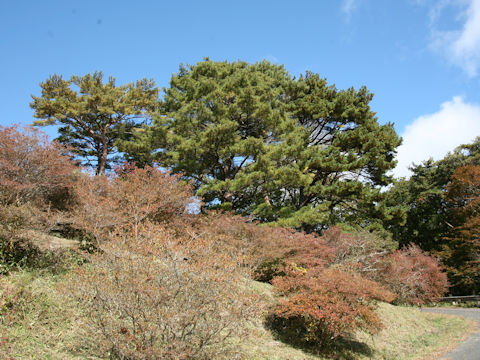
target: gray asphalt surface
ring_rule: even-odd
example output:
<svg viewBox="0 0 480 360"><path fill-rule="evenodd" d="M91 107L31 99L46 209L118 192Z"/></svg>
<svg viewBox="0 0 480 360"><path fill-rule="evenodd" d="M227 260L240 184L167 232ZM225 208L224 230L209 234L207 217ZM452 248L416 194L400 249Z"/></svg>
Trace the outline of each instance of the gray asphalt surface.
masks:
<svg viewBox="0 0 480 360"><path fill-rule="evenodd" d="M480 309L476 308L423 308L422 311L463 316L477 321L478 330L471 335L468 339L455 349L439 358L439 360L480 360Z"/></svg>

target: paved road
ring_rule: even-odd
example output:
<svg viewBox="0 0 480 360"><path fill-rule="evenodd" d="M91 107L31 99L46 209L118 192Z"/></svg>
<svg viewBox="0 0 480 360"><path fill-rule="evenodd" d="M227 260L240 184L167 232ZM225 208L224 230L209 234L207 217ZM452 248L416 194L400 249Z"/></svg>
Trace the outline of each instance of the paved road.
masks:
<svg viewBox="0 0 480 360"><path fill-rule="evenodd" d="M480 331L475 331L464 343L463 343L458 347L450 352L442 356L439 360L480 360ZM476 308L468 309L470 308L423 308L422 311L456 315L463 316L477 321L480 330L480 309Z"/></svg>

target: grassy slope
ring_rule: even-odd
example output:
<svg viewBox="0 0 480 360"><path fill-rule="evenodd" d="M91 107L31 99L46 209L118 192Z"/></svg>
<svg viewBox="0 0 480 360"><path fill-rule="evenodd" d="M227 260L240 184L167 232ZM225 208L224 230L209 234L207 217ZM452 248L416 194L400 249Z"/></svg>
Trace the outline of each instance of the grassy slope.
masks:
<svg viewBox="0 0 480 360"><path fill-rule="evenodd" d="M385 327L380 333L374 336L360 332L337 354L338 359L363 359L404 360L423 359L427 358L432 354L437 353L443 349L450 348L460 342L473 328L474 323L461 318L421 312L416 308L412 307L397 306L381 303L378 308L379 315L383 320ZM251 329L251 335L250 340L241 344L241 350L246 355L245 359L254 360L300 360L327 359L331 358L306 353L276 340L272 334L263 327L260 320L255 327ZM272 287L266 284L254 283L255 289L266 296L267 301L273 302Z"/></svg>
<svg viewBox="0 0 480 360"><path fill-rule="evenodd" d="M1 279L0 286L0 334L3 340L0 344L0 359L84 359L88 358L82 350L82 346L77 331L82 318L81 313L74 303L62 295L63 282L65 278L63 275L56 275L43 271L28 272L22 271Z"/></svg>
<svg viewBox="0 0 480 360"><path fill-rule="evenodd" d="M79 331L82 320L81 310L72 301L65 298L62 293L67 277L63 275L54 275L45 271L28 272L24 271L0 279L0 358L4 359L97 359L86 355L92 351L85 344ZM378 310L387 328L374 337L363 333L356 334L355 352L346 346L339 359L417 359L458 342L471 329L471 323L459 318L441 315L421 313L417 309L405 307L397 307L382 303ZM244 354L241 359L260 360L293 360L324 359L277 341L262 325L262 320L258 319L257 323L250 328L250 338L238 344L238 352ZM271 286L253 282L252 287L263 295L267 302L274 302Z"/></svg>
<svg viewBox="0 0 480 360"><path fill-rule="evenodd" d="M474 330L476 324L469 320L453 316L439 316L435 314L421 312L417 309L412 307L400 307L387 304L381 304L378 311L385 324L386 328L375 337L368 336L367 334L358 334L357 339L366 343L376 350L373 359L420 359L427 358L431 355L443 349L451 348L463 340L467 334Z"/></svg>

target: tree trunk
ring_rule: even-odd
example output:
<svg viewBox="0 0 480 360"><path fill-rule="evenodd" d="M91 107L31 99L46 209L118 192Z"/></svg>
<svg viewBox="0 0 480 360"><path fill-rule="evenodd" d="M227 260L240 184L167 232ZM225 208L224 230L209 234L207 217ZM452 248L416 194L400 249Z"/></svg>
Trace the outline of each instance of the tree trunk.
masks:
<svg viewBox="0 0 480 360"><path fill-rule="evenodd" d="M105 174L107 159L108 153L108 149L107 145L104 140L102 146L101 151L98 152L98 159L97 166L96 175L103 175Z"/></svg>

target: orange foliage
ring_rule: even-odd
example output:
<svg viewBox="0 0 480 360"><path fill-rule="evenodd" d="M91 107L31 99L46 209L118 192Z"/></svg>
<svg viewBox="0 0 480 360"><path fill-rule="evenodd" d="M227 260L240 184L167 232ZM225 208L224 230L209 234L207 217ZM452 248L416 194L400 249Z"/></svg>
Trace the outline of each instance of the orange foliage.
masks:
<svg viewBox="0 0 480 360"><path fill-rule="evenodd" d="M0 273L5 273L18 266L33 265L40 265L43 255L38 251L32 231L37 230L45 231L53 225L59 210L64 210L71 201L75 167L66 154L67 150L59 144L48 142L46 135L30 127L20 130L18 126L0 127Z"/></svg>
<svg viewBox="0 0 480 360"><path fill-rule="evenodd" d="M203 218L197 226L210 237L215 237L218 244L222 243L233 251L243 255L247 260L244 262L255 270L255 279L268 282L275 276L281 274L286 263L293 263L305 267L324 266L333 260L333 252L331 247L327 246L321 238L313 234L308 234L291 229L276 227L259 226L255 223L250 223L240 216L234 216L230 214L212 213Z"/></svg>
<svg viewBox="0 0 480 360"><path fill-rule="evenodd" d="M359 232L352 234L345 234L338 228L330 228L322 237L328 245L334 247L335 255L335 263L345 269L357 272L367 279L378 282L397 295L397 302L413 304L421 304L434 301L445 294L448 288L447 276L435 258L424 253L416 246L412 245L402 250L391 251L392 243L388 243L371 233Z"/></svg>
<svg viewBox="0 0 480 360"><path fill-rule="evenodd" d="M480 166L468 165L456 169L449 184L448 183L446 197L451 229L445 237L446 242L444 248L439 253L445 260L450 277L453 284L453 291L462 294L467 294L480 291Z"/></svg>
<svg viewBox="0 0 480 360"><path fill-rule="evenodd" d="M318 268L306 269L293 268L286 276L274 278L273 283L278 293L283 296L275 310L275 315L280 318L297 320L301 317L304 328L303 341L309 342L324 346L326 342L359 329L374 332L382 327L381 321L376 314L373 300L392 301L395 296L375 282L365 279L355 273L343 271L337 268Z"/></svg>
<svg viewBox="0 0 480 360"><path fill-rule="evenodd" d="M183 214L192 199L192 194L189 184L180 183L180 176L171 174L152 167L146 167L142 169L129 167L128 171L120 167L117 172L109 177L103 176L85 176L76 183L75 187L77 203L73 211L73 215L76 226L94 235L96 243L104 241L124 227L137 229L142 222L149 221L160 222L170 220Z"/></svg>
<svg viewBox="0 0 480 360"><path fill-rule="evenodd" d="M436 259L431 256L426 255L418 246L411 244L406 248L396 251L384 258L382 262L379 266L374 278L397 295L398 302L418 305L436 301L446 293L448 289L448 284L447 275L443 272L441 267Z"/></svg>
<svg viewBox="0 0 480 360"><path fill-rule="evenodd" d="M63 207L68 199L68 190L73 186L73 174L75 167L66 154L67 150L59 144L48 141L46 135L31 127L27 127L20 131L17 126L0 127L0 200L4 203L20 203L33 202L40 207L51 204L58 207Z"/></svg>
<svg viewBox="0 0 480 360"><path fill-rule="evenodd" d="M85 177L79 181L77 188L77 206L74 213L76 225L95 236L97 251L88 256L89 266L78 269L71 291L90 310L86 333L101 333L100 343L102 350L120 358L169 359L214 359L231 351L230 338L243 335L243 322L248 321L262 310L260 299L250 291L244 282L251 274L250 257L234 248L212 224L227 217L222 215L217 216L189 215L186 210L193 197L189 185L179 181L179 177L150 167L139 169L130 166L120 169L110 177Z"/></svg>

